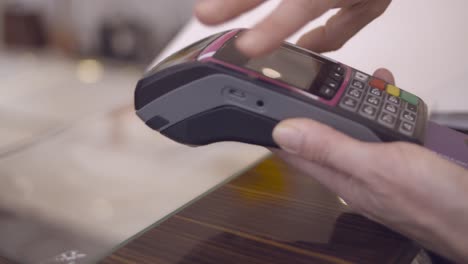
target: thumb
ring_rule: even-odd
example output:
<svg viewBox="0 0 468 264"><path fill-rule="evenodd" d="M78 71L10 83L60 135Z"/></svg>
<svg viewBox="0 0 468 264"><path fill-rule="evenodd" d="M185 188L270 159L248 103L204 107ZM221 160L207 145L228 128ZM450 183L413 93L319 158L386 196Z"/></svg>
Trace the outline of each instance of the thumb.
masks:
<svg viewBox="0 0 468 264"><path fill-rule="evenodd" d="M393 85L395 85L395 79L392 73L387 69L383 68L379 68L374 72L373 76L381 79Z"/></svg>
<svg viewBox="0 0 468 264"><path fill-rule="evenodd" d="M309 119L290 119L280 123L273 131L273 137L277 144L285 151L294 154L314 163L345 173L360 175L364 172L364 166L372 157L373 149L369 143L361 142L350 137L330 127Z"/></svg>

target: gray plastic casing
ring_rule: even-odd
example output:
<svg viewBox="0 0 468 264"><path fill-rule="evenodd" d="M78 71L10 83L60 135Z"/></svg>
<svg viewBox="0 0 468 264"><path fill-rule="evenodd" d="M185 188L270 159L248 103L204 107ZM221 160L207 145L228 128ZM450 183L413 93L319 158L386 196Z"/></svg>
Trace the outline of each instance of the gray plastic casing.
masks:
<svg viewBox="0 0 468 264"><path fill-rule="evenodd" d="M188 118L206 111L223 106L231 105L280 121L285 119L294 118L309 118L330 126L357 139L370 142L380 142L381 140L370 128L332 112L293 97L287 96L283 94L259 85L254 82L244 80L225 74L215 74L197 80L182 86L156 99L137 111L137 115L146 122L157 116L164 118L169 122L159 129L161 131Z"/></svg>

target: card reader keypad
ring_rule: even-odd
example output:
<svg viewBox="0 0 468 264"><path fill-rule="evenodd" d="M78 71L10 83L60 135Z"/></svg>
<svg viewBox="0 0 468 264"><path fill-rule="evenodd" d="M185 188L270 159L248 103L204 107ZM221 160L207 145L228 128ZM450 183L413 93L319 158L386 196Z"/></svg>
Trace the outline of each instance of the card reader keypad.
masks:
<svg viewBox="0 0 468 264"><path fill-rule="evenodd" d="M342 84L344 79L345 69L344 67L339 65L332 69L323 84L318 90L318 95L319 95L324 98L329 100L333 98L336 94Z"/></svg>
<svg viewBox="0 0 468 264"><path fill-rule="evenodd" d="M420 102L419 98L393 85L385 83L383 80L377 79L361 72L355 71L352 76L346 89L340 101L339 106L344 109L365 118L373 121L384 127L397 131L402 134L409 136L414 136L415 131L418 118L418 111Z"/></svg>

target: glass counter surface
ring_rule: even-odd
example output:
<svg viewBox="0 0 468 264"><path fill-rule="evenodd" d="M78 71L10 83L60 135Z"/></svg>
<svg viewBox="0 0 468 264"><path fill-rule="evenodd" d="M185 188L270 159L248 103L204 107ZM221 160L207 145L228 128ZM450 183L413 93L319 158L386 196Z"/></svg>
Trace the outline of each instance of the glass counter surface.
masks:
<svg viewBox="0 0 468 264"><path fill-rule="evenodd" d="M0 134L0 257L19 263L68 263L74 259L76 263L93 263L107 254L119 244L234 175L240 170L259 160L267 153L264 149L231 143L202 148L189 148L175 144L146 127L135 115L131 100L136 82L143 70L123 65L108 65L104 62L95 62L103 67L102 76L93 82L83 82L76 73L78 62L57 55L25 54L0 54L0 75L7 77L4 82L15 89L9 91L6 86L0 86L0 117L2 121ZM21 74L16 70L22 68Z"/></svg>

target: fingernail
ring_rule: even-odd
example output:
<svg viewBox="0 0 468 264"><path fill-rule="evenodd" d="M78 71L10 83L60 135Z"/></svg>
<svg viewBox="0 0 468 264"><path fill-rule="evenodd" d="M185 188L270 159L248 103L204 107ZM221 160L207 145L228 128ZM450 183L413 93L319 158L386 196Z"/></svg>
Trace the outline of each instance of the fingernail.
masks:
<svg viewBox="0 0 468 264"><path fill-rule="evenodd" d="M297 154L299 152L301 143L302 141L302 136L300 130L294 127L285 125L279 125L274 129L273 133L273 137L277 144L285 151L293 154Z"/></svg>

